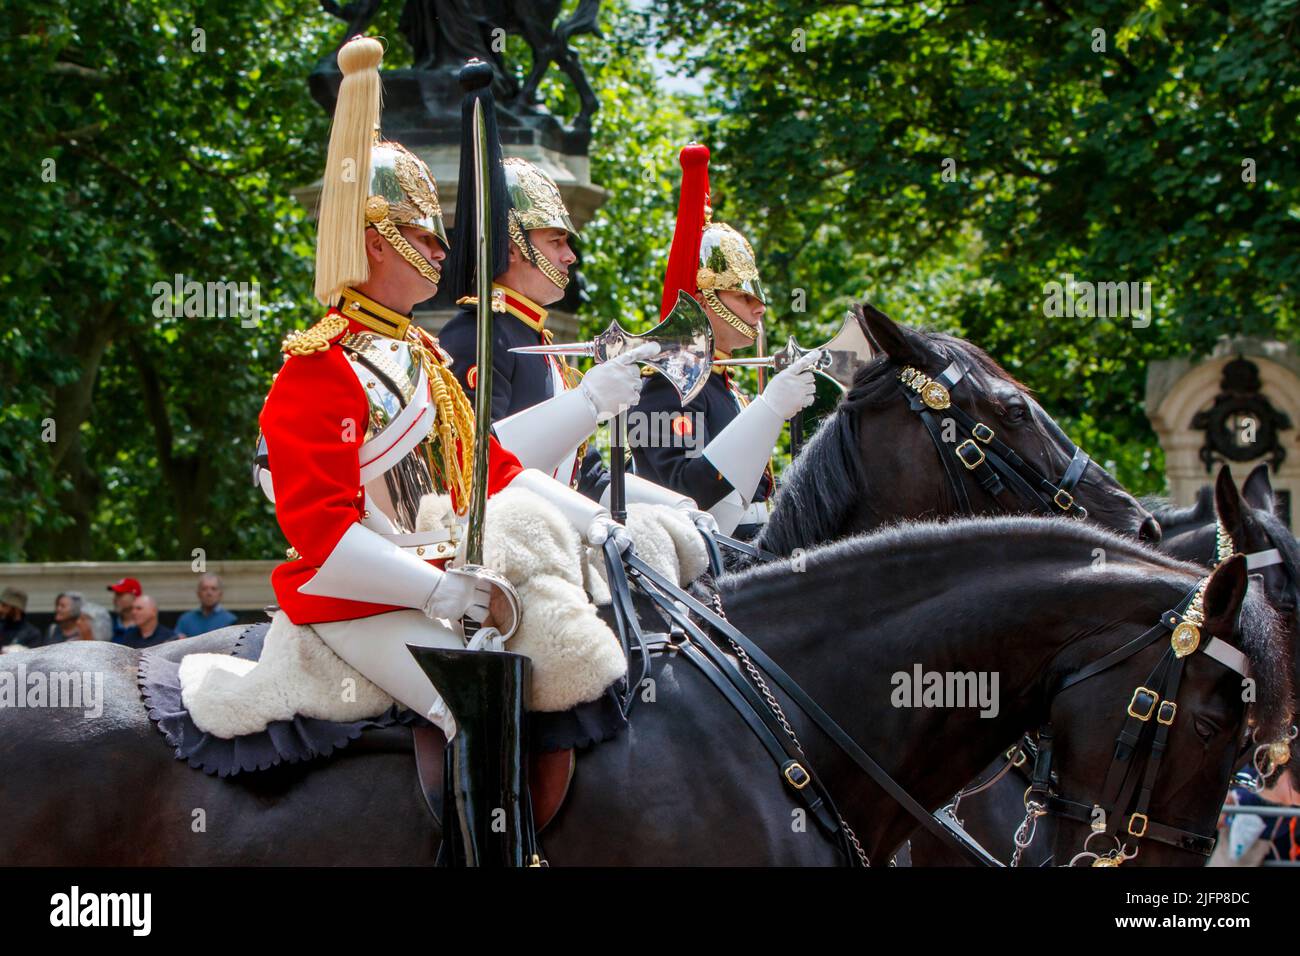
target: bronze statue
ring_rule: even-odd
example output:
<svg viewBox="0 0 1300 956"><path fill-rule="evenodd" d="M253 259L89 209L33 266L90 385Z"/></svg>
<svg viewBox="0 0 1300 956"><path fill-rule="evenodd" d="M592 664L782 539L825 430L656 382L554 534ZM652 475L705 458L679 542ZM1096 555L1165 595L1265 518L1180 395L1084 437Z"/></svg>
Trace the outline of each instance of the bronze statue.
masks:
<svg viewBox="0 0 1300 956"><path fill-rule="evenodd" d="M491 65L496 75L493 85L503 127L539 127L556 121L537 107L538 86L552 63L567 75L578 93L581 107L566 135L567 145L585 147L598 101L583 72L577 53L568 45L571 37L584 33L601 36L597 22L600 0L582 0L572 16L557 24L563 0L405 0L398 27L411 46L413 58L412 72L420 75L420 90L455 90L449 81L466 61L475 57ZM322 10L348 23L338 45L366 30L382 6L383 0L353 0L347 3L321 0ZM509 34L522 36L532 51L533 65L522 87L504 61L504 39ZM316 72L329 71L324 60ZM327 58L332 66L334 50Z"/></svg>

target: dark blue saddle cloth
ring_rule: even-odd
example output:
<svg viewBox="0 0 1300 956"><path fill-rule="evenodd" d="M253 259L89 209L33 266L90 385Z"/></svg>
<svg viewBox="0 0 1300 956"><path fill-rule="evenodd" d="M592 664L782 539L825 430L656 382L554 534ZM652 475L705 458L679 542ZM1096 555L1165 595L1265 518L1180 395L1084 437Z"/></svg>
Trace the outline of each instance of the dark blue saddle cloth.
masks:
<svg viewBox="0 0 1300 956"><path fill-rule="evenodd" d="M232 738L219 738L199 729L182 703L179 664L186 653L218 649L202 647L202 637L169 643L141 654L137 682L148 713L177 756L194 768L222 777L330 756L369 731L400 726L427 725L426 719L396 704L379 717L351 722L338 722L299 716L289 720L271 722L263 732ZM617 683L598 699L562 713L532 713L531 735L534 747L543 750L583 748L615 736L627 725L616 696ZM231 655L244 660L259 660L270 621L247 626L237 640Z"/></svg>

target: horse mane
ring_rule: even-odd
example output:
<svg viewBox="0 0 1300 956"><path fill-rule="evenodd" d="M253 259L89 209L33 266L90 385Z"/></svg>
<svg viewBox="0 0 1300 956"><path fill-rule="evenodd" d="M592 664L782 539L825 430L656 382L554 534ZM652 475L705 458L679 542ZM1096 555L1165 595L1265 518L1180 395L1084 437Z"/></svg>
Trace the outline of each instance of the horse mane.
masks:
<svg viewBox="0 0 1300 956"><path fill-rule="evenodd" d="M780 555L834 538L854 506L873 500L857 447L858 413L865 408L879 407L891 401L900 401L896 373L898 364L883 352L856 372L852 388L804 446L799 455L783 473L781 485L774 499L774 508L756 544ZM971 377L1004 382L1028 393L1026 388L976 345L944 332L918 332L926 338L929 348L947 363L958 361Z"/></svg>
<svg viewBox="0 0 1300 956"><path fill-rule="evenodd" d="M901 552L947 554L971 542L1002 539L1022 549L1032 539L1057 538L1086 554L1101 547L1111 563L1122 556L1153 565L1163 572L1199 579L1207 573L1203 567L1176 559L1130 537L1118 535L1099 526L1063 517L998 516L969 518L956 521L905 521L810 548L800 557L805 574L826 565L872 569L877 563ZM1278 615L1259 587L1250 587L1243 601L1238 634L1241 649L1248 659L1257 694L1250 713L1261 733L1279 734L1288 727L1292 714L1292 685L1293 649ZM718 583L725 589L746 589L791 576L792 557L769 562L756 563L723 576ZM1295 539L1288 534L1276 539L1289 569L1300 564Z"/></svg>
<svg viewBox="0 0 1300 956"><path fill-rule="evenodd" d="M1277 549L1281 557L1283 566L1292 582L1300 589L1300 543L1280 517L1266 511L1250 508L1246 510L1249 518L1262 526L1267 537Z"/></svg>
<svg viewBox="0 0 1300 956"><path fill-rule="evenodd" d="M1214 488L1207 483L1198 490L1194 503L1189 506L1176 506L1166 498L1156 497L1143 498L1141 503L1156 519L1167 533L1170 529L1187 530L1184 525L1202 525L1215 520Z"/></svg>

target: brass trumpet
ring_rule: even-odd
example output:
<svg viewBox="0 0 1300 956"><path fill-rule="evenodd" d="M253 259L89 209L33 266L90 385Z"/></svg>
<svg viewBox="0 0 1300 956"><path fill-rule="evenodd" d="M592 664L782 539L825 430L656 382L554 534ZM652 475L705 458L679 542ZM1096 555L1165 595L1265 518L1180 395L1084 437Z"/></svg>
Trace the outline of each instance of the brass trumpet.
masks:
<svg viewBox="0 0 1300 956"><path fill-rule="evenodd" d="M873 351L858 322L851 313L846 316L840 329L827 343L820 347L822 355L812 370L834 381L845 391L852 386L854 374L873 357ZM714 361L714 365L726 367L752 367L771 368L778 372L787 368L801 357L815 350L802 348L792 335L783 348L765 356L721 359Z"/></svg>
<svg viewBox="0 0 1300 956"><path fill-rule="evenodd" d="M695 398L706 384L713 360L714 344L713 333L706 314L696 300L681 291L673 309L658 326L640 335L629 333L615 320L591 341L515 347L509 350L513 353L589 357L601 364L645 343L653 343L659 346L657 354L640 360L640 364L655 368L671 382L679 395L683 406Z"/></svg>

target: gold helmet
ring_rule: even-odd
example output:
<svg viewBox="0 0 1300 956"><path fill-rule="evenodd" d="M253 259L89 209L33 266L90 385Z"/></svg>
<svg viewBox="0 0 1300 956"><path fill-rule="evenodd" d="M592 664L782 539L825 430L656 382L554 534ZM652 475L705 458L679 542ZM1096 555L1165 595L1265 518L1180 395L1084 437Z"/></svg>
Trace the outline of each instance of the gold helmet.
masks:
<svg viewBox="0 0 1300 956"><path fill-rule="evenodd" d="M510 239L519 249L522 255L560 289L567 288L569 276L561 272L544 256L537 252L527 235L531 229L556 228L564 230L575 240L581 236L572 220L558 188L552 179L531 162L517 158L504 158L502 162L510 205L507 227Z"/></svg>
<svg viewBox="0 0 1300 956"><path fill-rule="evenodd" d="M709 151L705 145L691 143L682 149L679 158L683 171L676 227L665 277L661 316L666 316L676 304L679 290L700 299L721 319L751 340L756 338L757 330L727 307L718 296L719 291L738 291L753 295L766 305L767 297L759 276L753 248L741 234L728 225L712 222L708 173Z"/></svg>
<svg viewBox="0 0 1300 956"><path fill-rule="evenodd" d="M334 114L318 216L315 295L324 305L334 304L343 288L364 282L370 275L364 244L364 228L372 227L429 282L437 284L441 277L439 268L424 257L400 232L398 226L414 226L428 231L449 246L435 181L424 161L399 143L379 139L380 89L379 67L384 49L377 39L356 36L339 49L337 58L343 77Z"/></svg>
<svg viewBox="0 0 1300 956"><path fill-rule="evenodd" d="M706 224L701 235L697 284L701 291L741 291L753 295L766 305L767 301L765 290L760 280L753 250L749 242L738 232L729 225L711 222L711 210L706 208Z"/></svg>

